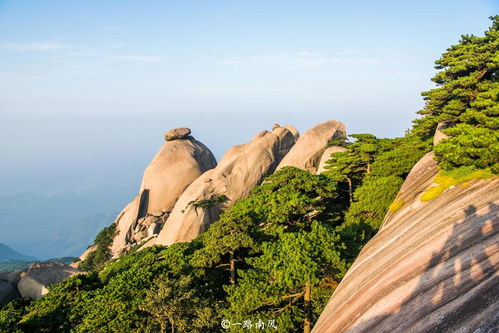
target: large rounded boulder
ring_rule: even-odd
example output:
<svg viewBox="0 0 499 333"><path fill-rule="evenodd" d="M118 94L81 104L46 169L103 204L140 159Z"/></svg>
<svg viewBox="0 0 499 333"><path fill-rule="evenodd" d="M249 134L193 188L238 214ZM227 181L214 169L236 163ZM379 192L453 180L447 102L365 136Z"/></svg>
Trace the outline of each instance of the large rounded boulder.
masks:
<svg viewBox="0 0 499 333"><path fill-rule="evenodd" d="M271 132L263 131L254 137L250 142L230 148L223 157L217 167L205 173L191 184L180 197L165 224L158 237L150 241L147 246L155 244L168 245L177 242L190 241L208 228L210 224L217 220L222 210L228 207L236 200L248 196L253 187L260 184L265 176L269 175L274 171L282 157L290 150L294 143L293 134L287 129L277 126Z"/></svg>
<svg viewBox="0 0 499 333"><path fill-rule="evenodd" d="M305 132L302 136L300 136L296 143L281 161L277 168L280 169L286 166L293 166L310 172L314 174L317 172L320 160L330 140L336 137L346 136L346 130L344 124L338 121L331 120L319 124Z"/></svg>
<svg viewBox="0 0 499 333"><path fill-rule="evenodd" d="M21 278L17 284L17 288L21 297L38 298L48 293L48 287L54 284L58 283L75 274L83 274L84 272L65 264L56 262L49 263L33 263L26 272L21 274Z"/></svg>
<svg viewBox="0 0 499 333"><path fill-rule="evenodd" d="M180 195L191 182L204 172L215 167L217 164L212 152L202 143L196 140L192 137L187 136L182 139L178 139L166 141L145 170L139 192L148 191L147 205L143 212L159 216L165 210L171 209Z"/></svg>
<svg viewBox="0 0 499 333"><path fill-rule="evenodd" d="M163 225L181 194L193 181L206 171L215 167L217 163L211 151L202 143L191 136L189 128L178 128L170 130L165 133L165 142L145 170L139 191L139 195L120 212L115 222L117 232L111 247L112 257L118 257L124 252L130 250L133 245L140 243L157 234Z"/></svg>
<svg viewBox="0 0 499 333"><path fill-rule="evenodd" d="M7 303L11 300L20 296L17 290L17 284L23 271L19 270L15 270L17 271L0 272L0 306Z"/></svg>

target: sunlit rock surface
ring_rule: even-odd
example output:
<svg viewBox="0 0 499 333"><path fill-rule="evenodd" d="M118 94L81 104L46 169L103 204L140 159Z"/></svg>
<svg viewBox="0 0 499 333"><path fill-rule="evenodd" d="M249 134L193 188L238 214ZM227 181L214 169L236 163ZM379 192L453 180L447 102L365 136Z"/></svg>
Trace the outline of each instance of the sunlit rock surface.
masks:
<svg viewBox="0 0 499 333"><path fill-rule="evenodd" d="M216 166L216 161L210 150L202 143L191 136L189 128L178 128L167 131L165 135L165 142L145 170L140 188L139 195L122 210L115 221L117 232L111 247L111 252L115 258L127 251L135 244L146 241L157 234L167 219L177 200L187 187L197 178L206 171Z"/></svg>
<svg viewBox="0 0 499 333"><path fill-rule="evenodd" d="M404 205L399 210L388 214L380 231L365 247L336 290L315 326L312 332L499 332L499 220L498 216L499 194L499 179L477 180L448 189L438 197L428 202L421 202L420 195L432 185L432 180L438 171L431 152L415 165L395 200L404 200Z"/></svg>
<svg viewBox="0 0 499 333"><path fill-rule="evenodd" d="M17 288L21 297L38 298L49 292L48 287L52 285L60 282L73 275L83 273L82 271L62 263L54 262L49 263L33 263L26 272L21 274L19 282L17 284Z"/></svg>
<svg viewBox="0 0 499 333"><path fill-rule="evenodd" d="M146 246L157 244L168 245L176 242L189 241L205 231L211 223L217 220L223 208L227 208L236 200L247 196L254 187L262 182L263 178L273 172L282 158L294 144L294 135L284 127L275 127L271 132L263 131L256 135L250 142L230 148L225 154L216 168L208 171L193 182L180 197L161 231L157 237L148 242ZM226 198L224 202L209 202L218 198Z"/></svg>
<svg viewBox="0 0 499 333"><path fill-rule="evenodd" d="M302 136L300 136L296 143L289 152L278 165L277 170L278 170L286 166L293 166L310 172L314 174L316 173L319 166L320 160L327 146L329 141L333 138L346 135L346 130L344 124L338 121L331 120L319 124L305 132Z"/></svg>
<svg viewBox="0 0 499 333"><path fill-rule="evenodd" d="M322 172L326 171L325 166L326 166L326 162L331 158L331 154L338 152L342 152L346 150L346 148L345 147L337 146L333 146L328 148L327 148L322 155L320 159L319 166L318 164L317 174L321 174Z"/></svg>

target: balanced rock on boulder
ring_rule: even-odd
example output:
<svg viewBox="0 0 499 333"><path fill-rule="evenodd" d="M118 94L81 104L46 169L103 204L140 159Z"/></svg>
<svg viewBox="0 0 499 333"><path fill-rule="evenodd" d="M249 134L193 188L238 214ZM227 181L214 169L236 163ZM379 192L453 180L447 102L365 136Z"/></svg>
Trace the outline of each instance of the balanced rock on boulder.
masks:
<svg viewBox="0 0 499 333"><path fill-rule="evenodd" d="M181 127L183 128L178 128L172 129L166 132L165 135L165 141L172 141L178 139L182 139L186 138L191 134L191 130L189 128Z"/></svg>
<svg viewBox="0 0 499 333"><path fill-rule="evenodd" d="M217 163L211 151L202 143L191 136L189 128L177 128L166 132L165 137L167 141L163 145L147 167L144 172L138 196L121 211L115 221L117 233L113 241L111 248L114 257L118 257L121 253L130 249L133 245L153 236L161 229L177 200L187 187L193 181L206 171L215 167Z"/></svg>
<svg viewBox="0 0 499 333"><path fill-rule="evenodd" d="M291 132L284 128L277 127L271 132L263 131L249 142L245 144L234 146L228 150L216 168L208 171L193 182L180 197L172 211L158 237L148 242L146 246L157 244L167 245L177 242L190 241L208 228L210 224L217 220L222 209L231 206L234 201L247 196L254 187L262 182L263 178L273 172L281 159L294 143L294 138Z"/></svg>
<svg viewBox="0 0 499 333"><path fill-rule="evenodd" d="M50 263L33 263L29 268L26 273L21 274L21 278L17 284L17 289L22 297L38 298L48 293L48 286L58 283L71 276L77 274L83 274L84 272L65 264L56 262L52 262Z"/></svg>

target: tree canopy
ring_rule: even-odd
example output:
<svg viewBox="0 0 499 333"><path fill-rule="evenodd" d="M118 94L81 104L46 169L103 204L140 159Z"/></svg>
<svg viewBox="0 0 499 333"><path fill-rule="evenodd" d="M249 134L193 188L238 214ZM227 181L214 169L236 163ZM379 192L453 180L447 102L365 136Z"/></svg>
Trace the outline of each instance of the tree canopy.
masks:
<svg viewBox="0 0 499 333"><path fill-rule="evenodd" d="M441 141L434 150L441 167L445 169L450 169L462 166L474 166L478 168L492 168L496 174L499 170L499 136L498 132L499 124L499 23L499 16L491 17L492 24L482 37L471 35L463 35L457 45L452 45L436 62L437 73L432 79L438 87L422 93L426 103L424 109L418 112L424 117L415 120L413 132L423 138L427 138L433 135L438 123L448 123L451 127L443 131L450 137Z"/></svg>

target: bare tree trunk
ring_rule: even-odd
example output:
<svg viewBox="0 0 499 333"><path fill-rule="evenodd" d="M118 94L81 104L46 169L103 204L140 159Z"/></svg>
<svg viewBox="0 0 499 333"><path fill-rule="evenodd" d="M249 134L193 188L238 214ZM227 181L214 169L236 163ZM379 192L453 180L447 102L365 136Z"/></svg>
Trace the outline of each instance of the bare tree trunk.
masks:
<svg viewBox="0 0 499 333"><path fill-rule="evenodd" d="M371 172L371 164L369 163L367 163L367 174L370 174Z"/></svg>
<svg viewBox="0 0 499 333"><path fill-rule="evenodd" d="M305 311L304 329L304 333L310 333L311 329L311 288L310 283L308 280L305 285L304 295Z"/></svg>
<svg viewBox="0 0 499 333"><path fill-rule="evenodd" d="M349 203L352 204L353 198L353 197L352 190L353 192L352 185L352 180L349 178L347 178L347 180L349 188Z"/></svg>
<svg viewBox="0 0 499 333"><path fill-rule="evenodd" d="M234 253L232 250L230 253L230 283L234 285L235 283L236 285L236 273L235 262Z"/></svg>

